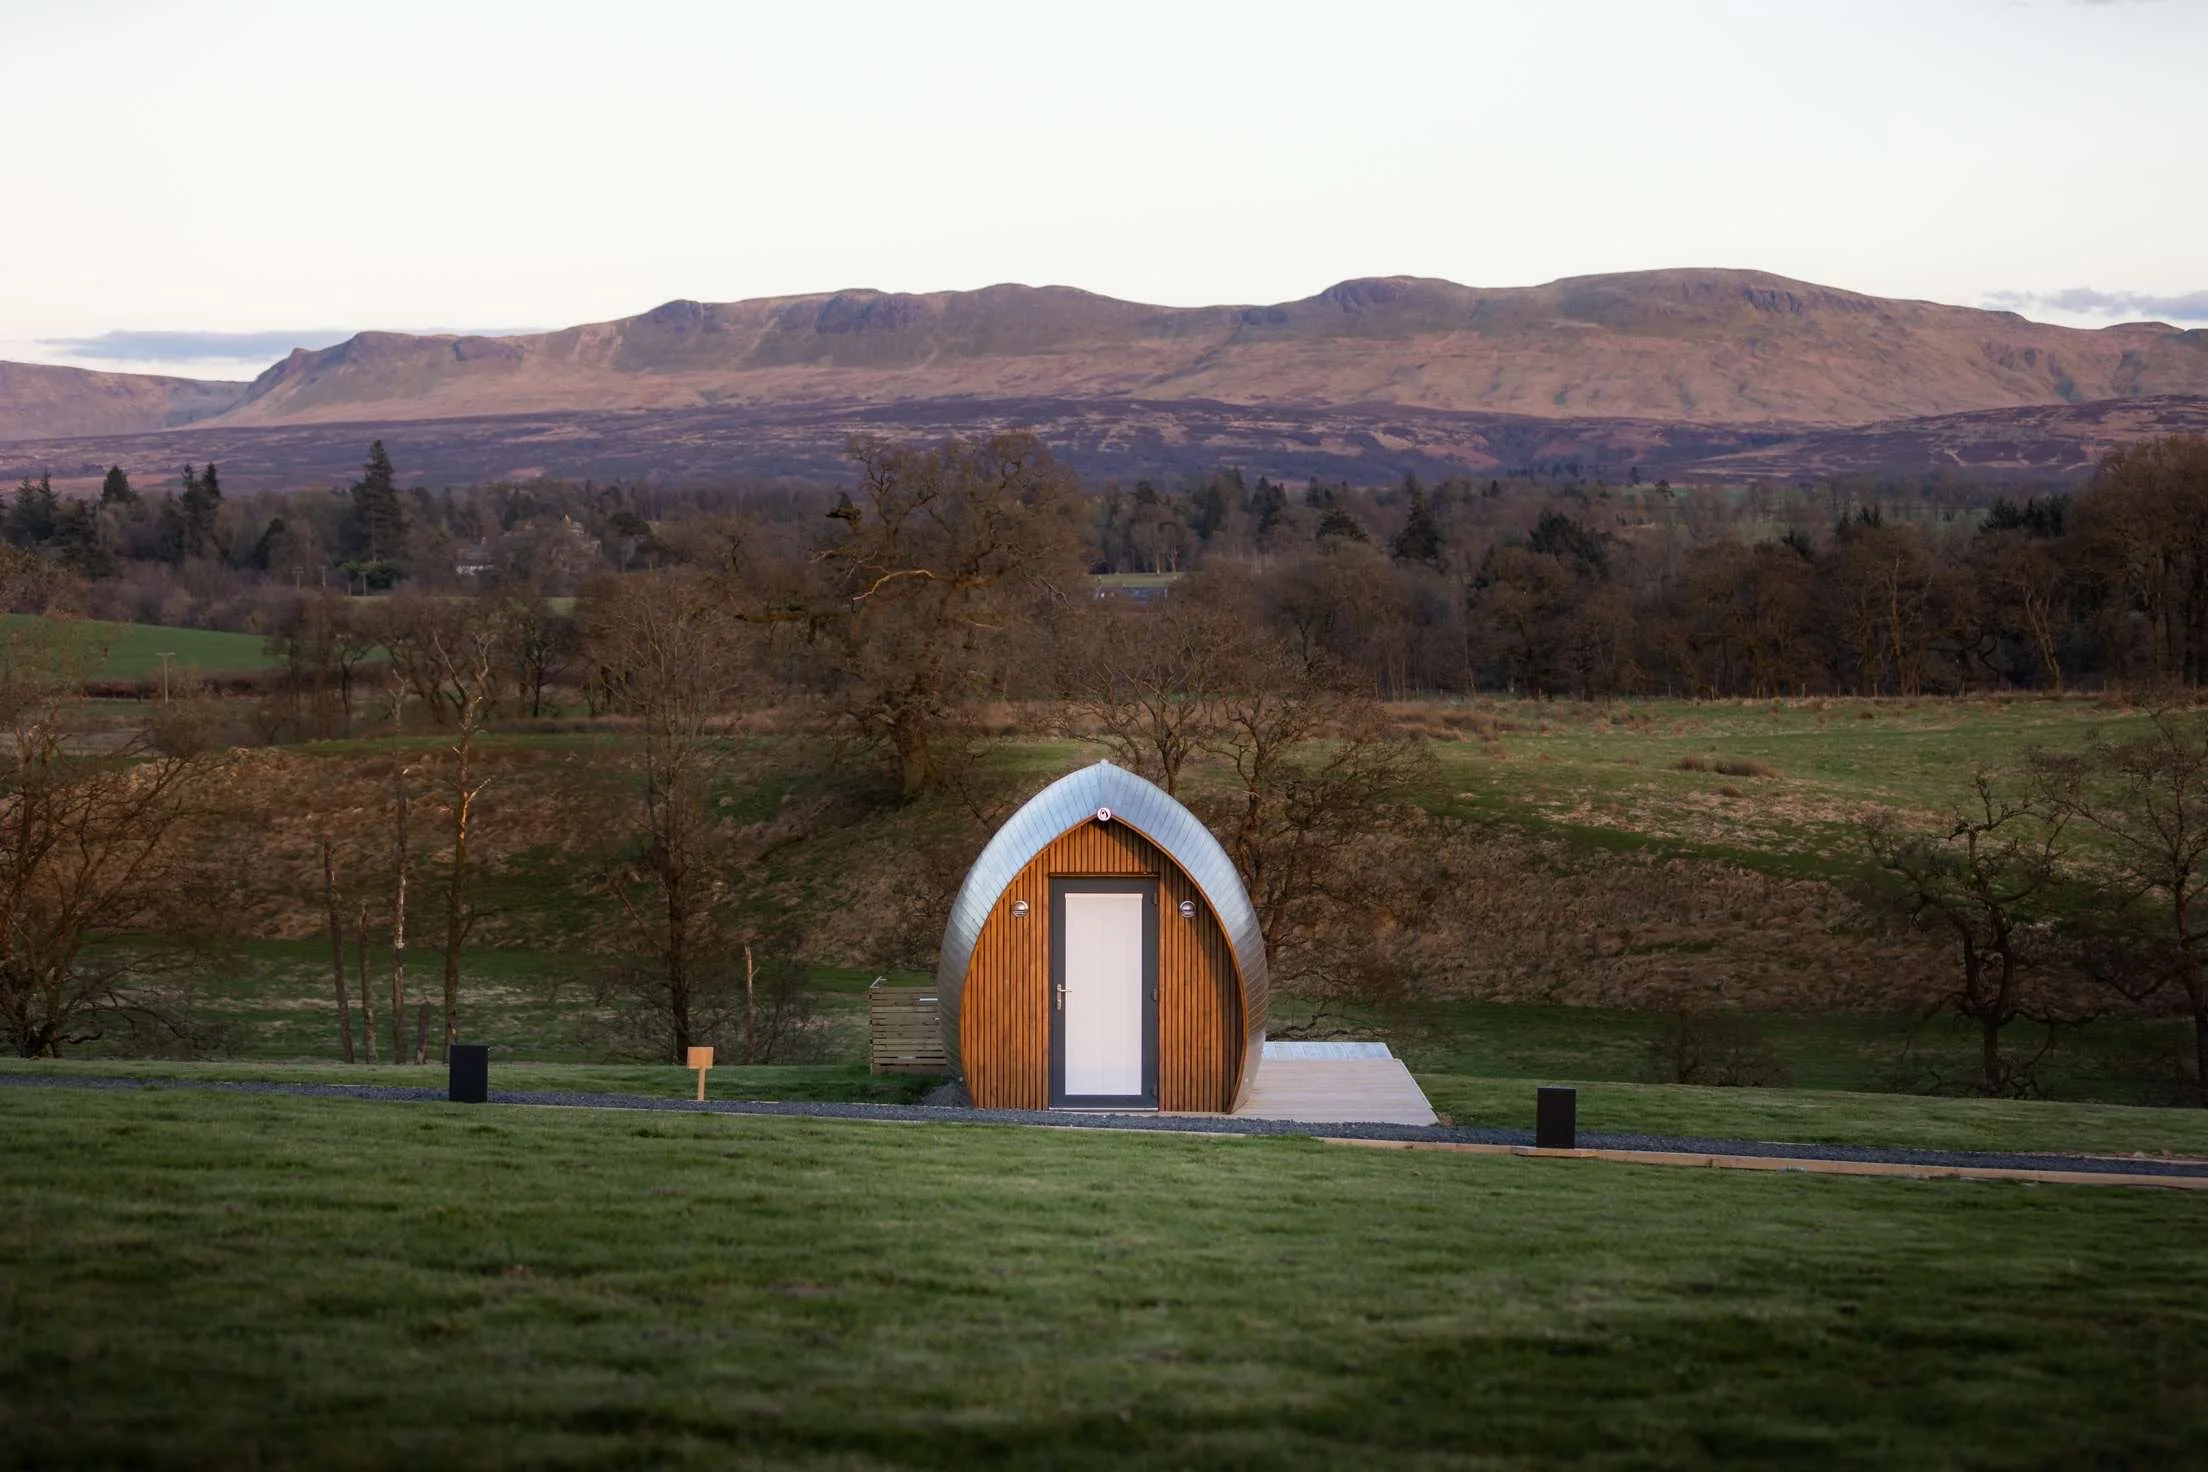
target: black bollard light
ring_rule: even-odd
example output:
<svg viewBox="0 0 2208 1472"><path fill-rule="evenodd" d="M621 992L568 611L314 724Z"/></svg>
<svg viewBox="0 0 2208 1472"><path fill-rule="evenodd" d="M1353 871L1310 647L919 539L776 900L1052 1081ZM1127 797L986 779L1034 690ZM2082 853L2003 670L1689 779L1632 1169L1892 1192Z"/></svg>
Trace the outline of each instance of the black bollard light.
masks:
<svg viewBox="0 0 2208 1472"><path fill-rule="evenodd" d="M1576 1149L1576 1089L1568 1087L1542 1086L1537 1089L1536 1148L1567 1150Z"/></svg>
<svg viewBox="0 0 2208 1472"><path fill-rule="evenodd" d="M450 1102L481 1104L487 1101L488 1045L455 1044L448 1047L449 1074L448 1097Z"/></svg>

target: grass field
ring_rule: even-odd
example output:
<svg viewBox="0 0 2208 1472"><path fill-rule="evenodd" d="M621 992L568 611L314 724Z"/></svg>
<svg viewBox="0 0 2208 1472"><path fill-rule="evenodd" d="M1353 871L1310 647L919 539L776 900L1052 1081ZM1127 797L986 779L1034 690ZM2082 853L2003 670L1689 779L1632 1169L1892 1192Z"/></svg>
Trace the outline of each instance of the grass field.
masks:
<svg viewBox="0 0 2208 1472"><path fill-rule="evenodd" d="M251 940L235 943L210 960L193 996L192 1014L207 1052L234 1058L299 1060L336 1058L339 1046L327 939ZM599 958L556 950L475 946L464 951L462 997L464 1037L493 1046L503 1058L578 1063L603 1060L606 1043L591 1032L590 971ZM834 1061L864 1060L866 1045L866 991L875 973L823 966L810 973L815 1009L827 1029L827 1056ZM405 1035L411 1048L418 1006L427 1001L435 1009L441 997L442 952L418 945L409 949L409 1001ZM379 1057L391 1057L390 950L383 944L370 950ZM72 1056L107 1058L138 1056L165 1041L159 1034L122 1035L74 1051ZM361 1036L354 954L349 946L346 961L356 1040ZM896 971L896 984L916 984L929 978Z"/></svg>
<svg viewBox="0 0 2208 1472"><path fill-rule="evenodd" d="M1578 1087L1580 1127L1585 1131L1794 1142L1871 1144L1937 1149L2208 1156L2208 1111L2087 1103L1931 1098L1824 1090L1716 1088L1575 1079L1560 1075L1540 1078ZM162 1080L391 1085L442 1090L446 1078L443 1067L381 1064L4 1059L0 1073ZM714 1068L708 1083L712 1099L913 1103L938 1081L932 1077L871 1076L862 1062ZM696 1075L670 1064L574 1064L513 1061L493 1053L493 1091L596 1093L668 1098L691 1097ZM1532 1125L1535 1079L1420 1072L1418 1082L1451 1123L1526 1130Z"/></svg>
<svg viewBox="0 0 2208 1472"><path fill-rule="evenodd" d="M1414 723L1434 733L1440 780L1428 799L1439 809L1560 829L1602 845L1651 841L1686 852L1729 858L1771 871L1820 877L1849 872L1862 862L1854 824L1871 807L1936 818L1954 810L1978 769L2012 769L2031 748L2075 746L2094 728L2120 735L2144 723L2140 710L2100 698L2004 697L1985 698L1586 702L1484 701L1406 709ZM1759 765L1769 774L1752 776L1682 769L1685 759Z"/></svg>
<svg viewBox="0 0 2208 1472"><path fill-rule="evenodd" d="M1231 1141L248 1097L1 1091L0 1439L11 1464L945 1466L2175 1466L2195 1461L2208 1426L2208 1262L2197 1199L2153 1191L1788 1176L1372 1152L1291 1140Z"/></svg>
<svg viewBox="0 0 2208 1472"><path fill-rule="evenodd" d="M1416 1073L1643 1083L1655 1078L1652 1052L1675 1023L1667 1014L1616 1008L1441 1001L1412 1009L1410 1027L1394 1041ZM1966 1088L1976 1076L1978 1036L1950 1019L1876 1013L1760 1011L1740 1014L1786 1069L1785 1082L1798 1089L1923 1092L1928 1079ZM2057 1035L2038 1072L2049 1098L2137 1103L2169 1103L2193 1040L2189 1023L2178 1017L2152 1020L2117 1017ZM2031 1024L2016 1024L2009 1042L2026 1054L2038 1048L2044 1036Z"/></svg>
<svg viewBox="0 0 2208 1472"><path fill-rule="evenodd" d="M0 1073L205 1082L265 1082L444 1089L448 1080L444 1065L161 1061L89 1061L0 1059ZM912 1102L941 1081L933 1076L871 1075L863 1061L790 1065L719 1065L710 1072L710 1097L723 1100ZM673 1064L516 1062L496 1056L492 1074L494 1091L624 1095L653 1098L691 1098L695 1093L696 1073Z"/></svg>
<svg viewBox="0 0 2208 1472"><path fill-rule="evenodd" d="M70 619L69 634L88 659L99 659L91 677L114 681L159 679L162 671L161 653L168 652L171 676L224 674L256 671L270 667L263 636L208 630ZM37 615L0 615L0 621L18 628L45 621Z"/></svg>
<svg viewBox="0 0 2208 1472"><path fill-rule="evenodd" d="M1614 1008L1439 1001L1417 1008L1392 1043L1418 1074L1634 1084L1655 1078L1652 1048L1672 1022L1667 1014ZM192 1004L204 1056L237 1061L335 1061L338 1045L326 940L241 942L216 959ZM1871 1013L1759 1012L1748 1017L1799 1090L1918 1091L1927 1077L1968 1081L1976 1064L1976 1036L1941 1019ZM557 951L470 947L463 964L462 1013L466 1038L491 1045L503 1061L579 1064L607 1061L606 1042L590 1031L589 958ZM2041 1069L2049 1097L2133 1104L2170 1102L2191 1032L2181 1018L2152 1022L2111 1017L2060 1038ZM867 970L816 966L812 973L815 1010L826 1031L823 1062L857 1063L865 1059ZM414 1037L414 1008L438 996L441 956L425 946L412 951L408 1042ZM112 1039L71 1050L76 1059L140 1057L170 1041L158 1034L117 1033ZM387 951L379 947L372 956L379 1058L391 1058ZM1298 1015L1292 999L1279 1001L1274 1033ZM892 971L892 985L926 985L925 974ZM2017 1044L2036 1048L2036 1036L2019 1024ZM357 986L348 954L348 987L357 1010Z"/></svg>

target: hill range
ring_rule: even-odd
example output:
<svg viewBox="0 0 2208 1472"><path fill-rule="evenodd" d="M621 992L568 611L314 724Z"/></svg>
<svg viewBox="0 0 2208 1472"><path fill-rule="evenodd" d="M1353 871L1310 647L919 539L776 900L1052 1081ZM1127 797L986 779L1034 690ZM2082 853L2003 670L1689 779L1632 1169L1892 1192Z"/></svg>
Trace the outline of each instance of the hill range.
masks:
<svg viewBox="0 0 2208 1472"><path fill-rule="evenodd" d="M1281 474L1362 475L1454 466L1476 472L1569 459L1683 476L1960 468L2054 477L2078 474L2112 442L2208 422L2208 332L2140 322L2087 331L2033 322L2013 313L1878 298L1741 270L1669 270L1574 278L1529 288L1486 290L1409 276L1347 281L1296 303L1198 308L1146 307L1060 286L914 294L851 291L720 304L679 301L621 320L508 338L363 333L326 350L297 350L246 385L0 364L0 467L8 475L35 460L72 483L93 463L220 458L233 485L350 473L366 437L390 438L408 475L445 482L536 475L818 475L853 430L929 434L1020 424L1045 432L1088 472L1161 473L1229 460Z"/></svg>

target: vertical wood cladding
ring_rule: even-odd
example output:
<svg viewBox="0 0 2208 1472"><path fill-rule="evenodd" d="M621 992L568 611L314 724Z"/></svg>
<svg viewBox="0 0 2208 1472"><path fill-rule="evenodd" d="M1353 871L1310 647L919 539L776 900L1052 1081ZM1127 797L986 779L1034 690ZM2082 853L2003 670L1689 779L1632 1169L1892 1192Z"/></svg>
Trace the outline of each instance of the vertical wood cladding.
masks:
<svg viewBox="0 0 2208 1472"><path fill-rule="evenodd" d="M1231 1110L1245 1050L1238 985L1227 939L1200 892L1161 850L1123 823L1085 821L1047 845L997 898L972 952L960 1012L960 1042L968 1091L977 1107L1047 1109L1050 1044L1049 880L1054 877L1156 876L1159 880L1159 1107L1164 1111L1225 1112ZM1185 920L1178 909L1183 899L1195 902L1195 917ZM1011 907L1024 898L1030 911L1015 919Z"/></svg>

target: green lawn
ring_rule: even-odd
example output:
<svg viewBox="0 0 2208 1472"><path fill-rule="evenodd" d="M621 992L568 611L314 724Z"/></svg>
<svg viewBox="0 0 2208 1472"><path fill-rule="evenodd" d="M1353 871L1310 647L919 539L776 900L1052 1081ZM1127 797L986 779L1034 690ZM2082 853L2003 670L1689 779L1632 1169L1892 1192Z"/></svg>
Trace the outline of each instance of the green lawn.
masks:
<svg viewBox="0 0 2208 1472"><path fill-rule="evenodd" d="M2208 1111L2101 1104L1930 1098L1821 1090L1713 1088L1625 1083L1554 1075L1540 1081L1572 1084L1580 1090L1579 1121L1583 1131L1797 1142L1889 1145L1937 1149L2208 1156ZM442 1090L447 1079L442 1066L292 1062L35 1061L0 1059L0 1072L163 1080L392 1085ZM913 1102L939 1081L931 1077L871 1076L862 1062L715 1068L709 1078L709 1097L726 1100ZM493 1090L691 1098L696 1075L672 1064L574 1064L513 1061L493 1053ZM1420 1071L1417 1080L1451 1123L1477 1127L1531 1129L1535 1080Z"/></svg>
<svg viewBox="0 0 2208 1472"><path fill-rule="evenodd" d="M1669 1013L1608 1008L1439 1001L1412 1008L1394 1045L1416 1072L1555 1080L1651 1082L1655 1048L1676 1024ZM1936 1080L1961 1093L1978 1077L1978 1034L1946 1017L1861 1013L1743 1012L1729 1015L1762 1039L1786 1070L1785 1083L1800 1089L1911 1093L1924 1091ZM2147 1019L2114 1017L2060 1033L2038 1070L2050 1098L2128 1103L2169 1103L2193 1041L2190 1023L2180 1018ZM2035 1052L2045 1037L2032 1023L2013 1024L2008 1041L2019 1053ZM1294 1013L1291 1001L1281 1006L1275 1031Z"/></svg>
<svg viewBox="0 0 2208 1472"><path fill-rule="evenodd" d="M203 1054L237 1059L336 1060L340 1049L327 939L237 941L209 959L192 993L191 1014ZM502 1059L574 1063L605 1061L607 1044L592 1028L591 971L603 962L587 953L475 945L463 953L461 1003L464 1040L489 1044ZM811 976L816 1014L827 1030L826 1057L831 1061L863 1060L866 1054L866 991L876 972L817 966ZM420 1004L431 1005L430 1035L437 1035L443 963L441 950L409 947L407 1020L404 1035L411 1051ZM392 1058L389 946L370 947L379 1059ZM112 1038L72 1050L73 1058L129 1058L168 1041L162 1034L117 1032ZM361 1036L356 956L349 944L345 960L356 1044ZM557 921L558 889L527 898L543 905L549 931ZM929 978L893 971L896 984L922 984ZM523 882L511 878L499 898L523 892Z"/></svg>
<svg viewBox="0 0 2208 1472"><path fill-rule="evenodd" d="M1578 1088L1578 1121L1581 1131L1794 1142L1884 1145L1933 1149L2208 1156L2208 1110L1773 1089L1720 1088L1582 1081L1559 1076L1542 1080ZM1417 1079L1435 1107L1458 1125L1532 1129L1536 1086L1532 1081L1422 1072Z"/></svg>
<svg viewBox="0 0 2208 1472"><path fill-rule="evenodd" d="M162 652L168 652L171 675L236 673L262 670L271 666L263 636L209 630L69 619L68 635L79 644L87 659L100 658L92 677L109 680L157 680L162 672ZM45 620L37 615L0 615L6 625L22 630Z"/></svg>
<svg viewBox="0 0 2208 1472"><path fill-rule="evenodd" d="M445 1090L448 1076L443 1065L237 1062L0 1059L0 1073L129 1078L148 1081L255 1082L390 1086ZM709 1097L723 1100L913 1102L941 1081L933 1076L871 1075L863 1061L800 1065L716 1066L708 1076ZM561 1092L689 1099L695 1095L696 1073L675 1064L582 1064L509 1061L493 1051L491 1085L496 1092Z"/></svg>
<svg viewBox="0 0 2208 1472"><path fill-rule="evenodd" d="M1293 1140L1236 1141L203 1095L1 1090L0 1443L13 1465L1033 1467L1676 1466L2173 1466L2196 1460L2208 1427L2208 1260L2197 1199L2172 1192L1754 1174L1366 1151Z"/></svg>

